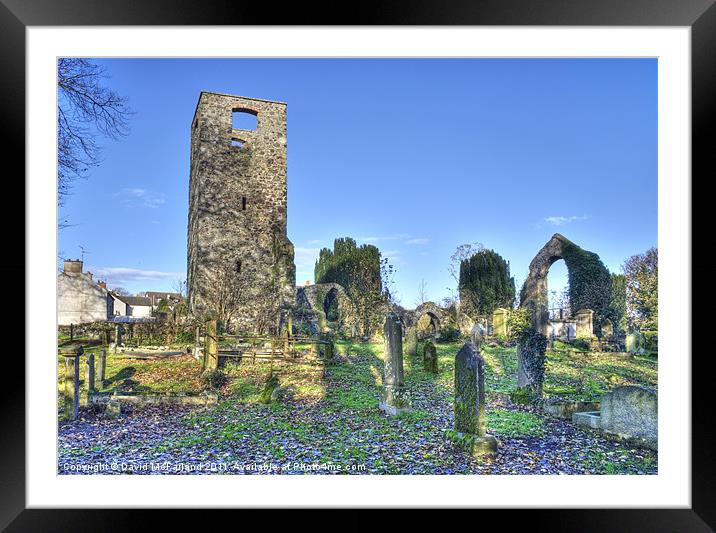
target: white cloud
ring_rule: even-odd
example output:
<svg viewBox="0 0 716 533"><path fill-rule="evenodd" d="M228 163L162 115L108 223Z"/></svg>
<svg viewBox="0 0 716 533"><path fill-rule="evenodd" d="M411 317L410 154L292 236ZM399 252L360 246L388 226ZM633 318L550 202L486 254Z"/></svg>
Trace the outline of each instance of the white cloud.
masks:
<svg viewBox="0 0 716 533"><path fill-rule="evenodd" d="M298 272L303 272L312 271L320 252L320 248L302 247L294 247L294 261Z"/></svg>
<svg viewBox="0 0 716 533"><path fill-rule="evenodd" d="M406 241L405 242L406 245L424 245L428 243L430 239L424 238L414 238Z"/></svg>
<svg viewBox="0 0 716 533"><path fill-rule="evenodd" d="M378 236L358 237L356 240L360 242L370 243L374 243L382 241L386 241L402 239L410 238L410 234L393 234L395 235Z"/></svg>
<svg viewBox="0 0 716 533"><path fill-rule="evenodd" d="M126 205L132 207L138 206L152 208L157 208L165 203L165 199L162 195L140 188L125 188L120 191L113 193L112 197L117 197Z"/></svg>
<svg viewBox="0 0 716 533"><path fill-rule="evenodd" d="M89 270L93 272L95 279L103 279L115 285L119 285L137 282L156 281L173 281L185 278L185 273L146 270L124 267L90 267Z"/></svg>
<svg viewBox="0 0 716 533"><path fill-rule="evenodd" d="M577 222L586 220L591 217L588 215L584 215L582 216L571 216L567 217L561 216L552 216L545 218L545 222L554 225L558 226L568 224L572 222Z"/></svg>

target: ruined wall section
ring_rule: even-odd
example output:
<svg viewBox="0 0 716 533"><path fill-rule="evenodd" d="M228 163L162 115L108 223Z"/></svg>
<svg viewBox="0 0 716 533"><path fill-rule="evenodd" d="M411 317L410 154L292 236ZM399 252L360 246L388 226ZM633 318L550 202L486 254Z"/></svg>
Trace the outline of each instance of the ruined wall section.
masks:
<svg viewBox="0 0 716 533"><path fill-rule="evenodd" d="M232 271L245 279L247 303L240 309L238 328L250 331L256 316L256 307L269 299L287 307L293 305L295 297L295 271L293 246L287 236L287 176L286 105L282 103L213 93L201 92L192 126L188 237L188 265L187 278L190 308L198 314L206 310L212 288L210 278L217 270ZM232 126L233 111L249 112L257 117L256 130L235 130Z"/></svg>

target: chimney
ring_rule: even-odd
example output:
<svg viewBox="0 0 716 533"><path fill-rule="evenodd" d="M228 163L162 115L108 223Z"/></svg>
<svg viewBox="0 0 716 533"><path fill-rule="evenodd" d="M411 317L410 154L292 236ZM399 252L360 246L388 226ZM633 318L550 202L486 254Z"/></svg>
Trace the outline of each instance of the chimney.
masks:
<svg viewBox="0 0 716 533"><path fill-rule="evenodd" d="M98 281L98 284L101 288L106 290L107 289L106 282L104 281Z"/></svg>
<svg viewBox="0 0 716 533"><path fill-rule="evenodd" d="M83 261L75 259L68 259L64 261L64 273L69 274L81 274L83 267Z"/></svg>

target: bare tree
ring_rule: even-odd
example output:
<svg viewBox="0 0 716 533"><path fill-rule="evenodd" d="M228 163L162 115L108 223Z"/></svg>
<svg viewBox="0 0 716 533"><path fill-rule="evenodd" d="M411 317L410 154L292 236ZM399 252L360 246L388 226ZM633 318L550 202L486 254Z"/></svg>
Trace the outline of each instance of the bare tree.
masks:
<svg viewBox="0 0 716 533"><path fill-rule="evenodd" d="M427 284L424 279L421 279L418 289L418 294L417 298L415 302L416 307L428 301L426 289Z"/></svg>
<svg viewBox="0 0 716 533"><path fill-rule="evenodd" d="M89 168L98 165L101 160L101 150L97 137L101 136L115 140L128 134L128 120L132 112L127 104L127 99L101 83L107 76L104 67L84 58L59 58L58 63L58 205L62 206L75 180L85 176Z"/></svg>
<svg viewBox="0 0 716 533"><path fill-rule="evenodd" d="M450 263L448 270L451 276L455 280L455 284L459 284L460 270L460 265L462 261L468 259L480 251L484 250L484 246L478 242L468 243L458 246L450 258Z"/></svg>
<svg viewBox="0 0 716 533"><path fill-rule="evenodd" d="M244 302L247 282L244 274L231 267L231 263L225 263L217 265L207 273L207 287L204 305L207 309L215 311L218 319L224 326L225 330L230 330L232 321Z"/></svg>

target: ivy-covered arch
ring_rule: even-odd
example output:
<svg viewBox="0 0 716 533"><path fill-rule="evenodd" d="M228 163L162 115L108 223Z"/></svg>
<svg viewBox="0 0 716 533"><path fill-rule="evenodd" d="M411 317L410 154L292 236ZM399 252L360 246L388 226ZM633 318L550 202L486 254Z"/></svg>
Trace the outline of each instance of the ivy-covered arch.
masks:
<svg viewBox="0 0 716 533"><path fill-rule="evenodd" d="M551 265L562 258L565 262L568 272L570 302L572 310L583 309L590 309L594 311L595 325L598 331L603 318L607 315L611 296L611 278L610 273L597 254L583 249L557 232L551 238L537 254L530 264L528 277L523 286L520 295L521 307L529 308L532 312L533 328L547 337L549 320L547 276Z"/></svg>

